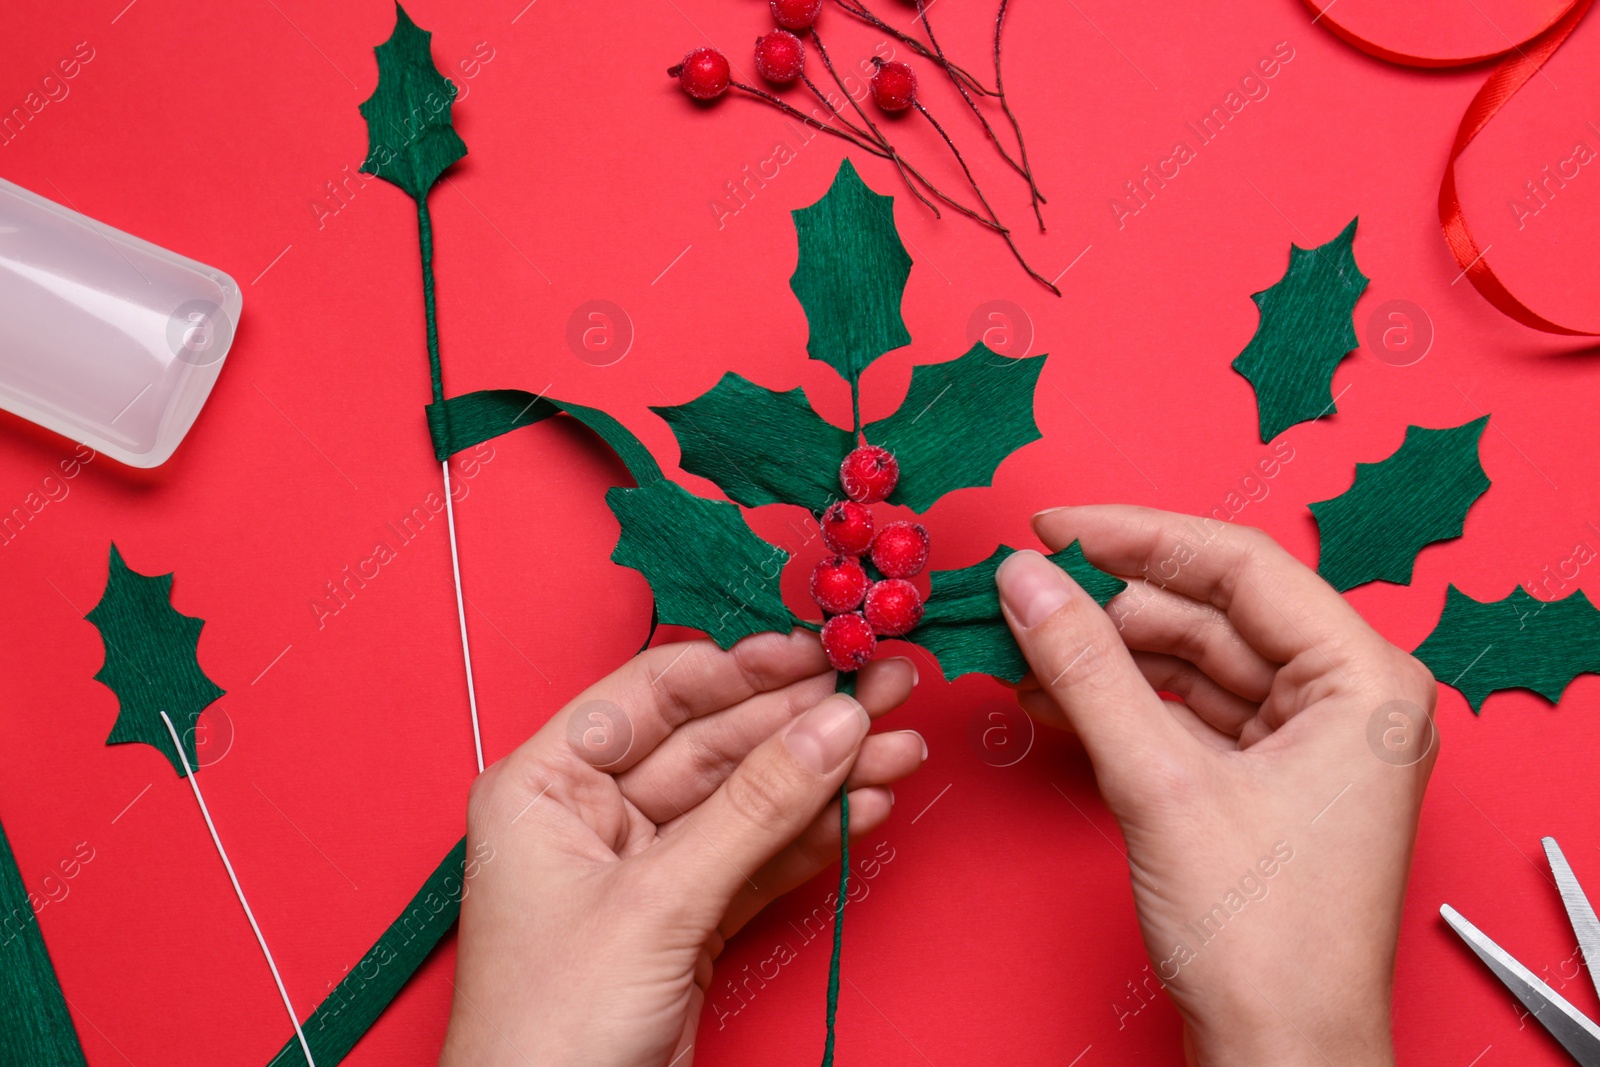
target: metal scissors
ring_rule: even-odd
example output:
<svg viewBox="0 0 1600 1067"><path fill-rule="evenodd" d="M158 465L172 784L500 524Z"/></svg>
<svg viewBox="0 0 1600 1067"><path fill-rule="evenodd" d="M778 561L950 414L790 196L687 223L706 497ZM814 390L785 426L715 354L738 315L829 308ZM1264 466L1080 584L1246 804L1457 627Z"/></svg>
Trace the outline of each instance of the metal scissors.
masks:
<svg viewBox="0 0 1600 1067"><path fill-rule="evenodd" d="M1442 904L1440 910L1442 917L1494 974L1582 1067L1600 1067L1600 1027L1483 933L1450 905ZM1600 921L1555 839L1547 836L1541 841L1592 981L1600 992L1600 979L1593 968L1600 967Z"/></svg>

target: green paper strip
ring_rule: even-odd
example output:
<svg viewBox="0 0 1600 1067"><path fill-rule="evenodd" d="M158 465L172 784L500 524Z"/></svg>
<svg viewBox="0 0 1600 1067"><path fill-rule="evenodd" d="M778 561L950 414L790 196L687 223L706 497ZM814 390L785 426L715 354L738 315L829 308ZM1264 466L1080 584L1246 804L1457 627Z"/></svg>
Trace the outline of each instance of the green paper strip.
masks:
<svg viewBox="0 0 1600 1067"><path fill-rule="evenodd" d="M828 423L815 413L801 388L781 393L766 389L730 371L710 390L686 404L651 408L671 426L680 446L680 467L714 482L731 499L750 507L774 503L796 504L818 514L840 496L839 467L854 444L854 434Z"/></svg>
<svg viewBox="0 0 1600 1067"><path fill-rule="evenodd" d="M173 722L191 766L198 767L195 726L202 711L226 692L205 675L197 661L197 644L205 620L177 613L170 601L173 575L147 576L129 569L112 543L107 581L101 600L85 617L99 630L105 647L104 663L94 677L113 691L119 702L118 718L106 742L112 744L139 742L158 749L181 777L185 773L161 714L164 710Z"/></svg>
<svg viewBox="0 0 1600 1067"><path fill-rule="evenodd" d="M944 494L958 488L990 485L1000 463L1021 447L1042 437L1033 416L1035 390L1046 356L1013 359L999 355L979 341L963 356L943 363L914 365L905 401L891 416L866 426L866 440L891 450L899 463L900 479L889 501L923 513Z"/></svg>
<svg viewBox="0 0 1600 1067"><path fill-rule="evenodd" d="M1017 550L1001 545L989 558L964 569L933 572L926 612L921 623L907 636L937 657L942 671L949 681L966 674L984 673L1015 685L1030 669L1001 613L995 575L1001 563ZM1127 583L1094 567L1084 556L1077 540L1047 558L1063 569L1102 606L1125 588Z"/></svg>
<svg viewBox="0 0 1600 1067"><path fill-rule="evenodd" d="M1260 439L1264 444L1292 425L1337 412L1331 386L1336 367L1359 343L1352 324L1354 305L1369 284L1352 255L1357 222L1354 218L1338 236L1322 246L1307 250L1291 244L1290 263L1281 281L1251 297L1259 309L1259 323L1253 338L1231 366L1251 383L1257 397Z"/></svg>
<svg viewBox="0 0 1600 1067"><path fill-rule="evenodd" d="M0 825L0 1067L84 1067L86 1061L46 945L4 828Z"/></svg>
<svg viewBox="0 0 1600 1067"><path fill-rule="evenodd" d="M795 622L781 595L780 576L790 554L758 537L748 526L737 504L697 497L665 478L634 489L612 488L605 497L622 528L612 560L639 571L652 587L662 623L702 629L724 650L748 635L769 631L790 632Z"/></svg>
<svg viewBox="0 0 1600 1067"><path fill-rule="evenodd" d="M616 419L600 410L536 395L518 389L496 389L465 394L426 406L426 414L436 456L441 462L450 456L521 427L531 425L562 413L569 415L600 436L620 457L638 485L643 485L664 477L659 465L644 444Z"/></svg>
<svg viewBox="0 0 1600 1067"><path fill-rule="evenodd" d="M861 180L849 159L844 159L828 192L816 204L790 212L798 237L797 267L789 282L807 317L810 329L808 352L811 358L829 363L848 381L855 382L865 368L884 353L911 343L901 313L901 304L912 262L895 229L892 196L876 194Z"/></svg>
<svg viewBox="0 0 1600 1067"><path fill-rule="evenodd" d="M1492 692L1509 689L1529 689L1555 704L1577 674L1600 672L1600 613L1581 590L1557 601L1539 601L1519 586L1500 601L1480 602L1451 585L1438 624L1414 653L1440 681L1460 690L1476 714Z"/></svg>
<svg viewBox="0 0 1600 1067"><path fill-rule="evenodd" d="M465 837L457 843L401 913L301 1027L318 1067L331 1067L344 1059L396 996L459 917L467 845ZM292 1035L267 1067L308 1067L298 1039Z"/></svg>
<svg viewBox="0 0 1600 1067"><path fill-rule="evenodd" d="M1418 553L1429 544L1461 536L1469 508L1491 485L1479 461L1479 446L1488 415L1448 430L1408 426L1402 445L1386 459L1375 463L1357 463L1352 487L1338 497L1309 504L1321 534L1318 572L1340 592L1375 579L1409 585Z"/></svg>

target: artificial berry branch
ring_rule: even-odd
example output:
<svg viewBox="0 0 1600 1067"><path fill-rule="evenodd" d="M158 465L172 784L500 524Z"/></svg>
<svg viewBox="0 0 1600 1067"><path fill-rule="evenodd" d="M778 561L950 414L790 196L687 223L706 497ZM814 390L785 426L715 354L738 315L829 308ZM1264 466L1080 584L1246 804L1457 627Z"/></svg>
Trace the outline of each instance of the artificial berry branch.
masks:
<svg viewBox="0 0 1600 1067"><path fill-rule="evenodd" d="M871 91L877 107L888 114L917 109L952 151L982 211L947 194L907 160L863 107L836 69L816 28L824 0L768 0L777 29L756 39L755 60L758 73L771 85L783 87L799 82L823 106L809 114L767 90L732 80L727 58L713 48L697 48L668 70L690 97L709 102L734 89L812 127L894 164L908 190L938 218L943 216L935 199L999 235L1027 274L1059 296L1059 288L1031 267L985 194L949 132L932 115L917 97L917 78L910 65L872 57ZM1006 97L1001 70L1001 42L1009 0L1000 0L996 15L994 39L995 85L992 90L949 58L930 23L927 0L916 0L917 16L927 37L927 44L879 19L862 0L835 0L847 14L885 32L937 66L950 79L1001 159L1027 182L1032 210L1043 232L1042 204L1046 203L1033 174L1020 125ZM805 72L805 48L797 33L807 32L823 65L862 123L857 123ZM1008 151L975 97L995 97L1017 140L1016 155Z"/></svg>

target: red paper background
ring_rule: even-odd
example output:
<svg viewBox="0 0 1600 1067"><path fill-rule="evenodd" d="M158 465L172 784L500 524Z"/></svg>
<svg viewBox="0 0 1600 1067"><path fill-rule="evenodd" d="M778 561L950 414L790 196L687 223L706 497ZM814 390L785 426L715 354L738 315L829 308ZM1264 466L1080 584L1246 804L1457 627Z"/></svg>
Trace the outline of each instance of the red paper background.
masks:
<svg viewBox="0 0 1600 1067"><path fill-rule="evenodd" d="M91 1064L264 1064L291 1031L187 789L152 749L104 746L117 701L95 680L101 640L81 617L102 590L109 540L142 572L176 571L175 606L206 619L200 663L228 692L207 718L233 745L201 780L302 1015L360 956L459 835L472 758L443 523L438 519L321 627L311 602L439 485L420 410L428 398L414 219L402 193L354 173L367 145L358 107L377 77L371 49L392 27L388 4L96 0L14 9L0 40L0 112L19 104L82 41L94 57L0 153L0 175L230 272L246 290L238 343L191 437L167 466L145 475L97 459L4 547L0 812L31 888L85 841L95 856L39 915ZM958 135L1029 256L1065 289L1059 301L1025 278L991 234L917 208L882 161L856 160L871 185L897 195L896 218L915 263L904 306L914 345L880 359L864 379L868 419L897 406L912 365L964 352L973 313L994 299L1019 307L1048 361L1036 404L1043 437L1003 465L993 490L952 493L930 513L936 568L974 563L1000 541L1029 545L1029 514L1053 503L1122 500L1199 513L1226 506L1262 457L1250 387L1227 367L1257 323L1249 296L1282 275L1289 242L1322 243L1359 213L1358 260L1374 281L1355 311L1363 346L1336 373L1339 415L1285 433L1295 457L1239 513L1312 563L1318 539L1305 504L1345 490L1355 463L1387 456L1410 422L1441 427L1493 412L1481 455L1495 486L1471 512L1463 539L1424 551L1411 586L1368 585L1349 597L1384 634L1409 649L1433 627L1449 581L1485 600L1523 584L1600 594L1592 566L1556 578L1577 547L1600 548L1594 354L1509 323L1460 282L1434 221L1439 171L1460 115L1485 73L1403 71L1366 58L1328 36L1296 0L1194 5L1013 3L1007 76L1049 204L1046 236L1028 227L1026 199L925 69L925 97ZM417 0L411 11L465 91L455 121L472 152L433 193L447 389L517 386L607 408L671 465L677 446L647 405L691 399L731 368L774 389L804 386L825 415L847 418L847 391L829 368L804 358L805 319L786 286L795 255L788 209L815 201L835 171L841 146L815 139L720 222L712 203L796 136L775 113L740 99L701 111L661 71L708 38L748 71L748 42L767 25L762 4L687 0L611 5ZM1074 743L1041 734L1017 765L991 767L970 732L1008 697L986 679L945 686L930 671L897 725L922 729L932 750L926 770L902 787L868 897L850 911L840 1062L899 1065L1175 1062L1180 1028L1170 1007L1134 998L1146 972L1114 825ZM1527 694L1496 695L1477 719L1452 689L1441 695L1442 754L1426 806L1402 940L1395 1016L1403 1063L1554 1064L1566 1061L1437 919L1445 899L1595 1013L1537 838L1561 838L1580 876L1600 887L1600 817L1593 803L1598 680L1580 678L1557 710ZM601 496L623 473L574 428L545 425L496 440L457 511L486 749L496 759L636 646L649 611L645 583L607 560L617 530ZM1552 319L1599 324L1600 179L1586 167L1520 227L1507 201L1582 142L1599 149L1600 23L1591 18L1461 161L1469 216L1508 283ZM816 941L742 1005L717 984L728 1018L707 1017L698 1063L813 1063L820 1045L826 947ZM1294 58L1198 157L1120 228L1108 203L1281 42ZM1372 0L1343 0L1340 18L1401 43L1438 28L1443 47L1498 46L1496 27L1533 23L1541 5L1434 0L1421 21ZM450 948L428 964L348 1061L356 1065L433 1062L446 1019ZM0 422L0 512L21 504L73 446L9 417ZM1436 336L1425 359L1401 368L1378 358L1366 340L1373 309L1394 298L1422 307ZM621 362L595 367L568 344L569 316L591 299L624 308L634 339ZM828 892L819 879L730 946L720 978L758 966ZM947 45L984 71L987 3L935 9ZM954 190L960 178L921 125L906 122L893 135ZM840 59L869 55L879 39L830 10L824 27ZM784 515L756 520L781 538Z"/></svg>

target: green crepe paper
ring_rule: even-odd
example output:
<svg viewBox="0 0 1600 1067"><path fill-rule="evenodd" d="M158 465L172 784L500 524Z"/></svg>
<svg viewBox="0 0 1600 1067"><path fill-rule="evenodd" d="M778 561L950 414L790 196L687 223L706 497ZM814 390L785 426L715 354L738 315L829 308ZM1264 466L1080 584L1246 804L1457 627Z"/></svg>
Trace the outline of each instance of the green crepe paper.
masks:
<svg viewBox="0 0 1600 1067"><path fill-rule="evenodd" d="M458 918L464 878L466 838L457 843L394 922L301 1026L318 1067L331 1067L344 1059L362 1036L367 1032ZM267 1067L305 1067L306 1059L297 1037L292 1035Z"/></svg>
<svg viewBox="0 0 1600 1067"><path fill-rule="evenodd" d="M205 620L180 614L169 603L173 575L147 576L129 569L113 543L106 586L100 602L85 616L100 632L105 648L104 664L94 678L109 687L119 700L119 715L106 743L142 742L159 750L181 777L185 773L160 712L166 712L178 734L191 766L198 766L194 726L203 710L226 692L209 680L197 662L197 642Z"/></svg>
<svg viewBox="0 0 1600 1067"><path fill-rule="evenodd" d="M428 404L426 413L437 459L442 461L457 453L521 427L534 424L561 413L571 416L601 437L621 458L638 485L663 478L660 467L646 447L616 419L600 410L536 395L516 388L480 391L450 398L442 403Z"/></svg>
<svg viewBox="0 0 1600 1067"><path fill-rule="evenodd" d="M1358 463L1352 487L1339 497L1310 504L1322 537L1318 572L1340 591L1377 579L1409 585L1416 555L1430 543L1461 536L1467 510L1491 485L1479 462L1478 448L1488 415L1456 427L1438 430L1409 425L1401 448L1379 463Z"/></svg>
<svg viewBox="0 0 1600 1067"><path fill-rule="evenodd" d="M798 264L789 284L805 311L810 328L809 357L828 363L853 384L865 368L884 353L911 343L899 309L912 262L894 227L892 196L876 194L863 183L850 161L844 159L828 192L815 205L791 211L798 238Z"/></svg>
<svg viewBox="0 0 1600 1067"><path fill-rule="evenodd" d="M680 446L680 467L715 482L729 498L749 507L780 502L801 505L818 514L841 495L838 467L854 445L853 434L828 423L815 413L801 388L782 393L767 390L730 371L708 392L684 405L651 408L670 424Z"/></svg>
<svg viewBox="0 0 1600 1067"><path fill-rule="evenodd" d="M397 2L395 27L390 38L375 49L379 73L377 88L359 108L369 127L369 153L361 168L401 188L421 204L441 173L468 153L465 145L451 125L451 106L458 90L434 68L430 51L431 33L417 27Z"/></svg>
<svg viewBox="0 0 1600 1067"><path fill-rule="evenodd" d="M1557 601L1539 601L1519 586L1501 601L1479 602L1451 585L1439 623L1414 653L1440 681L1460 690L1476 714L1492 691L1521 688L1531 690L1556 704L1567 686L1578 674L1600 672L1600 613L1581 590Z"/></svg>
<svg viewBox="0 0 1600 1067"><path fill-rule="evenodd" d="M1291 244L1289 269L1280 281L1267 290L1251 295L1259 310L1259 325L1249 344L1231 366L1251 383L1257 395L1260 439L1264 444L1289 427L1337 411L1331 389L1335 367L1359 344L1351 321L1355 303L1370 281L1360 272L1353 255L1353 241L1358 220L1354 219L1334 240L1309 251Z"/></svg>
<svg viewBox="0 0 1600 1067"><path fill-rule="evenodd" d="M661 622L704 630L724 650L746 636L765 631L789 632L795 623L782 598L778 580L790 554L764 541L749 528L736 504L696 497L665 478L635 489L611 488L605 496L622 529L611 559L618 564L638 570L652 586Z"/></svg>
<svg viewBox="0 0 1600 1067"><path fill-rule="evenodd" d="M1002 615L994 577L1001 563L1017 550L1001 545L991 556L977 564L957 570L932 572L926 611L921 623L906 636L935 655L948 681L969 673L984 673L1015 685L1030 669ZM1127 583L1094 567L1084 556L1077 540L1047 558L1063 569L1102 606L1125 588Z"/></svg>
<svg viewBox="0 0 1600 1067"><path fill-rule="evenodd" d="M0 825L0 1067L84 1067L86 1061L33 908L4 829Z"/></svg>
<svg viewBox="0 0 1600 1067"><path fill-rule="evenodd" d="M899 463L900 479L889 501L922 513L944 494L958 488L990 485L998 465L1016 450L1042 436L1033 418L1034 393L1046 356L1015 359L999 355L980 342L956 360L913 366L910 386L903 404L891 416L865 427L866 440L891 450Z"/></svg>

